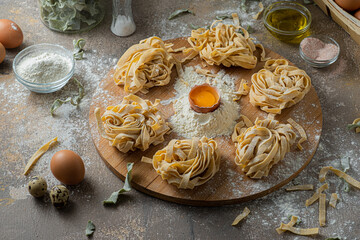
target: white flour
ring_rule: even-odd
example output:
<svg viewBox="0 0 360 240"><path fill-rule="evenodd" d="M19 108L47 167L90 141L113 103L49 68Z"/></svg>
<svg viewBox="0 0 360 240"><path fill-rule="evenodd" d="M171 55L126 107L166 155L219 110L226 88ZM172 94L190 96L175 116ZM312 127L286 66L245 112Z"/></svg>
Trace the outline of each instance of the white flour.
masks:
<svg viewBox="0 0 360 240"><path fill-rule="evenodd" d="M71 68L71 61L65 57L56 53L46 52L44 53L37 53L30 55L26 57L18 64L17 69L18 74L24 79L31 82L40 83L46 83L53 82L59 80L64 77L70 72Z"/></svg>
<svg viewBox="0 0 360 240"><path fill-rule="evenodd" d="M213 137L223 135L230 135L233 131L236 121L240 115L240 107L238 103L233 101L235 88L235 80L228 75L226 75L224 71L220 71L211 85L215 86L220 91L221 103L218 109L213 112L204 114L193 111L190 106L188 99L188 95L192 87L206 83L206 77L196 73L193 67L187 67L184 72L183 79L188 83L188 87L182 80L177 79L174 88L177 92L176 100L173 106L174 106L175 114L170 119L171 126L175 132L182 136L189 138L199 136Z"/></svg>

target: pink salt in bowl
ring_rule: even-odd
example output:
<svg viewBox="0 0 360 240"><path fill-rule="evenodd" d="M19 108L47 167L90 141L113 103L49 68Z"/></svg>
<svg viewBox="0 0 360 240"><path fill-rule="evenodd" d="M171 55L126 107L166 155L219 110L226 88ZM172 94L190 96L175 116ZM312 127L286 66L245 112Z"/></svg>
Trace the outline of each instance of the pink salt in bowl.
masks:
<svg viewBox="0 0 360 240"><path fill-rule="evenodd" d="M300 55L304 61L313 67L318 68L323 68L328 66L334 63L338 59L340 52L340 47L338 43L332 38L324 35L312 35L305 38L301 41L299 48Z"/></svg>

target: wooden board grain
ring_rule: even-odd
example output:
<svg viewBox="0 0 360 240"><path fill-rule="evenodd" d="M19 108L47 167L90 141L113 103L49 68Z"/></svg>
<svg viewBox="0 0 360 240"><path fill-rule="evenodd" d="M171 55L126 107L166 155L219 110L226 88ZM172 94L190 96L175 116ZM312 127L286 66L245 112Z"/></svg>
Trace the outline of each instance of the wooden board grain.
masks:
<svg viewBox="0 0 360 240"><path fill-rule="evenodd" d="M152 146L147 150L143 152L139 150L125 154L110 146L108 140L101 138L97 130L96 121L94 111L96 107L100 107L102 114L107 106L119 104L125 94L122 88L114 84L112 77L113 69L101 82L94 96L90 107L89 118L90 129L96 149L107 166L120 178L124 180L126 173L126 163L134 162L132 186L136 189L152 196L165 200L183 204L203 206L212 206L238 203L262 197L278 189L296 177L307 165L311 160L319 143L322 127L322 112L318 97L313 87L301 102L290 108L283 111L276 119L285 123L288 118L292 118L304 127L308 135L308 141L303 144L304 150L300 151L294 146L281 162L272 168L268 177L258 180L249 179L234 162L235 152L235 147L229 136L216 137L221 155L221 164L219 172L208 182L191 190L180 190L164 181L155 171L150 164L140 162L142 156L152 157L156 151L166 146L169 141L174 138L184 138L174 133L165 136L165 141L157 146ZM184 66L192 66L200 64L205 68L217 71L224 68L226 73L236 77L236 86L238 87L240 80L244 79L250 82L251 75L263 67L264 62L259 62L255 69L249 70L237 67L228 68L206 65L197 57ZM147 95L137 94L141 97L153 101L158 98L164 100L172 98L175 94L173 88L176 76L173 70L171 82L166 86L152 88ZM245 96L239 102L241 108L240 114L247 115L253 122L257 117L266 118L267 114L249 103L249 97ZM162 115L167 119L174 114L172 104L159 107ZM168 41L174 43L174 48L188 45L185 38L179 38ZM267 49L267 56L274 58L282 58L281 56ZM181 54L177 54L177 58L182 58Z"/></svg>

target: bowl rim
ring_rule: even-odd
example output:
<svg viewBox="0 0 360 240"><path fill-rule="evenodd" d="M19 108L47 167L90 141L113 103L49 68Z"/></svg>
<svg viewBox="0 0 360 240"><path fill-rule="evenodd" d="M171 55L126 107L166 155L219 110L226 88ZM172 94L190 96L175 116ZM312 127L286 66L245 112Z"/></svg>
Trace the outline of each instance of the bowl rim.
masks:
<svg viewBox="0 0 360 240"><path fill-rule="evenodd" d="M310 27L310 26L312 22L312 16L310 11L303 5L299 3L291 1L279 1L269 5L264 11L263 16L263 22L266 28L276 33L284 35L297 35L305 33ZM302 29L297 31L287 31L281 30L272 26L266 21L268 14L273 7L278 6L276 5L281 5L296 6L300 7L305 13L307 15L308 19L307 25Z"/></svg>
<svg viewBox="0 0 360 240"><path fill-rule="evenodd" d="M35 86L42 87L51 86L59 84L69 80L73 75L75 70L75 60L71 51L61 45L48 43L40 43L42 44L37 44L27 47L19 52L14 58L12 66L17 80L23 84L27 85L31 85L31 87L37 87ZM25 79L20 76L17 71L17 65L16 63L20 57L24 55L25 51L31 50L32 49L36 49L41 46L50 47L55 47L60 49L64 51L69 59L71 59L71 66L72 64L70 71L62 78L53 82L43 83L32 82Z"/></svg>
<svg viewBox="0 0 360 240"><path fill-rule="evenodd" d="M329 65L335 62L338 58L340 54L341 48L340 50L340 46L336 40L335 40L331 37L327 35L321 34L314 34L309 36L308 36L301 41L299 45L299 52L301 57L306 61L314 64L325 65ZM318 60L311 58L302 51L301 42L308 38L316 38L322 40L325 38L337 46L338 50L338 51L335 57L332 58L327 60Z"/></svg>

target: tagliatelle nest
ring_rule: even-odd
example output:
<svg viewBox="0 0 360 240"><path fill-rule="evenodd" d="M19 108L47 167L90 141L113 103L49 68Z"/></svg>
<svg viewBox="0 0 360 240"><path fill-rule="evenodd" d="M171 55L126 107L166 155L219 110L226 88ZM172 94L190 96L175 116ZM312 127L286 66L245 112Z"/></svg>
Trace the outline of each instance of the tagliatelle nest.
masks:
<svg viewBox="0 0 360 240"><path fill-rule="evenodd" d="M282 124L275 120L271 119L257 120L253 126L250 126L251 122L244 116L241 117L245 120L239 122L235 127L232 138L236 146L236 152L235 163L240 166L246 175L252 178L259 179L268 175L271 168L285 157L285 154L290 151L290 148L296 139L296 134L292 129L291 125L287 124Z"/></svg>
<svg viewBox="0 0 360 240"><path fill-rule="evenodd" d="M102 137L109 140L111 146L115 146L118 150L125 153L131 150L132 151L139 149L143 151L147 150L151 144L156 145L164 141L164 136L170 129L156 107L160 103L157 99L154 104L148 100L144 100L137 96L133 95L125 96L121 104L116 106L109 106L101 117L99 108L95 108L95 114L99 131Z"/></svg>
<svg viewBox="0 0 360 240"><path fill-rule="evenodd" d="M192 53L186 58L189 59L199 54L201 59L205 60L209 65L223 65L227 67L234 66L240 66L247 69L254 69L257 63L257 58L254 54L256 47L260 47L262 49L261 60L265 60L265 52L261 44L254 44L253 40L250 37L248 31L240 26L238 16L237 14L232 14L234 22L234 25L228 25L224 24L220 21L216 21L211 25L210 29L200 28L192 31L191 36L187 39L191 46L191 48L184 50L184 53Z"/></svg>
<svg viewBox="0 0 360 240"><path fill-rule="evenodd" d="M178 64L175 59L168 51L168 47L159 37L151 37L140 41L140 43L132 46L125 52L119 60L114 75L114 80L117 85L123 85L126 93L135 93L139 91L143 93L147 93L149 88L156 86L162 86L167 85L170 81L171 70L174 64Z"/></svg>
<svg viewBox="0 0 360 240"><path fill-rule="evenodd" d="M281 114L282 109L290 107L302 100L306 93L308 93L311 87L311 80L304 70L302 70L294 66L289 66L287 61L284 59L279 59L275 60L268 60L265 64L265 68L252 75L251 80L252 83L249 95L251 103L255 106L259 106L261 110L270 113L277 114Z"/></svg>
<svg viewBox="0 0 360 240"><path fill-rule="evenodd" d="M213 139L209 139L203 136L201 139L197 138L181 140L172 139L166 147L156 152L152 159L143 157L142 162L152 163L154 168L159 175L170 184L176 185L178 188L185 189L192 189L195 187L203 184L211 179L219 169L220 163L220 158L217 147L217 143Z"/></svg>

